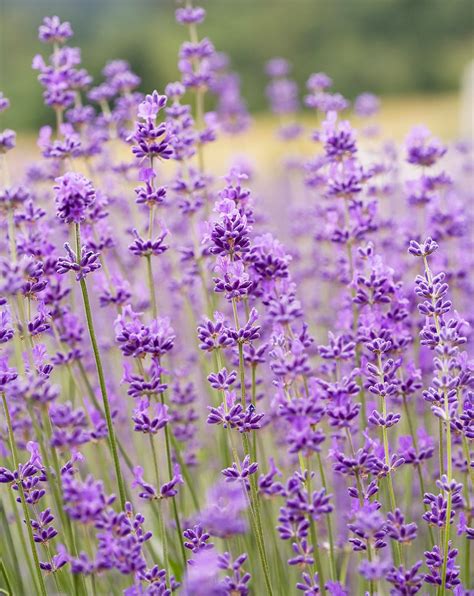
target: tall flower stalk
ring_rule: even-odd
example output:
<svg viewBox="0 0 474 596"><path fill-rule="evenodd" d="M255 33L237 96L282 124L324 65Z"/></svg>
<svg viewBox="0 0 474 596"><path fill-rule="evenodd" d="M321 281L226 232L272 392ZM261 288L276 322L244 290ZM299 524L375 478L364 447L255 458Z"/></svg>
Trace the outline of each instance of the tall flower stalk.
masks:
<svg viewBox="0 0 474 596"><path fill-rule="evenodd" d="M20 500L25 522L32 555L39 589L41 595L46 596L47 593L34 538L29 510L26 501L24 489L23 485L22 470L19 462L19 458L12 425L11 418L5 393L1 392L3 408L7 424L9 444L12 456L14 468L17 475L15 482L20 496Z"/></svg>

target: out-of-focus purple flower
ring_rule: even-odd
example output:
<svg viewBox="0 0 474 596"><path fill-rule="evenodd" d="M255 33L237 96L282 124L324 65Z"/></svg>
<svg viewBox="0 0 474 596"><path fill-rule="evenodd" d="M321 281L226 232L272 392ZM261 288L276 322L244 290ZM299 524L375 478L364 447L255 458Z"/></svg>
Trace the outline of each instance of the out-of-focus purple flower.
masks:
<svg viewBox="0 0 474 596"><path fill-rule="evenodd" d="M314 73L310 75L307 81L306 85L309 91L314 92L323 90L328 88L332 86L333 82L331 78L327 74L322 72L317 72L319 73Z"/></svg>
<svg viewBox="0 0 474 596"><path fill-rule="evenodd" d="M206 12L203 8L199 7L187 7L185 8L180 8L176 10L175 15L176 20L178 23L187 25L194 24L201 24L205 18Z"/></svg>
<svg viewBox="0 0 474 596"><path fill-rule="evenodd" d="M61 22L58 16L54 16L52 17L45 17L42 24L39 28L38 32L40 41L47 43L54 43L63 44L74 35L70 23L66 21Z"/></svg>
<svg viewBox="0 0 474 596"><path fill-rule="evenodd" d="M290 79L282 78L277 78L272 81L269 84L266 91L267 97L271 105L273 112L277 114L290 114L296 112L298 108L298 88L296 83Z"/></svg>
<svg viewBox="0 0 474 596"><path fill-rule="evenodd" d="M354 103L354 110L357 115L363 117L370 117L374 115L379 111L380 107L380 101L378 97L371 93L363 93L357 97Z"/></svg>
<svg viewBox="0 0 474 596"><path fill-rule="evenodd" d="M337 121L337 116L336 112L330 112L327 117L322 126L322 131L320 139L323 144L327 157L336 160L341 160L345 158L350 157L357 152L355 133L348 121Z"/></svg>
<svg viewBox="0 0 474 596"><path fill-rule="evenodd" d="M432 137L431 132L424 126L420 125L414 127L407 136L406 141L407 161L412 164L427 167L431 166L437 162L446 153L447 149L439 139Z"/></svg>
<svg viewBox="0 0 474 596"><path fill-rule="evenodd" d="M14 148L16 144L16 132L10 129L6 129L0 132L0 154L5 153L10 150Z"/></svg>
<svg viewBox="0 0 474 596"><path fill-rule="evenodd" d="M277 57L268 61L265 66L265 71L268 76L274 78L279 78L286 77L290 73L291 67L288 61L283 58Z"/></svg>
<svg viewBox="0 0 474 596"><path fill-rule="evenodd" d="M10 107L10 102L8 98L4 96L3 92L0 92L0 113L1 113Z"/></svg>
<svg viewBox="0 0 474 596"><path fill-rule="evenodd" d="M247 527L246 523L241 514L247 507L247 502L241 486L235 483L227 483L223 479L209 490L206 507L199 513L199 521L207 530L213 536L223 537L222 538L244 533Z"/></svg>

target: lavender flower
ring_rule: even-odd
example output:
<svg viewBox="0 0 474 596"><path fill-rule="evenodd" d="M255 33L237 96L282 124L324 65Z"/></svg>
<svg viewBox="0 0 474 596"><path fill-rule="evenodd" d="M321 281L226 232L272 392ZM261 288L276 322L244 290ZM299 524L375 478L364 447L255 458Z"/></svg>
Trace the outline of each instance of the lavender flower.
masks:
<svg viewBox="0 0 474 596"><path fill-rule="evenodd" d="M181 80L164 83L164 93L145 89L127 60L109 59L95 82L81 63L81 49L69 46L71 24L47 16L38 30L45 54L32 58L45 101L56 123L40 127L37 136L39 161L27 161L12 129L0 131L1 172L0 189L0 402L0 481L1 487L0 528L6 547L0 568L5 590L17 594L122 592L128 596L187 594L209 596L287 593L346 595L354 593L408 595L434 590L460 595L471 590L468 561L473 539L471 442L474 437L474 377L472 369L472 217L470 211L473 148L469 142L447 143L417 125L402 145L384 140L374 124L381 100L360 88L354 103L354 123L341 115L351 105L326 73L308 73L305 96L301 97L288 60L276 57L266 64L268 105L278 119L277 146L265 164L247 153L230 156L228 170L222 168L226 136L231 150L246 148L235 135L252 127L239 75L232 71L231 60L204 35L206 10L186 0L174 12L184 38L176 60ZM0 113L11 103L0 92ZM300 118L301 103L313 113Z"/></svg>
<svg viewBox="0 0 474 596"><path fill-rule="evenodd" d="M87 216L87 210L93 203L95 199L95 192L90 181L79 173L70 172L56 179L55 194L55 198L58 210L57 215L60 220L66 223L79 223L85 220Z"/></svg>

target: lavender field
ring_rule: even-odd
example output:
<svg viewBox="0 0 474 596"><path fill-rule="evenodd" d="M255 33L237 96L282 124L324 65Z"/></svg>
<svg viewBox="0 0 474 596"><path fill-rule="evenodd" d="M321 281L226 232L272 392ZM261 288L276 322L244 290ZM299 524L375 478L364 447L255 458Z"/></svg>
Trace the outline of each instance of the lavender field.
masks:
<svg viewBox="0 0 474 596"><path fill-rule="evenodd" d="M474 537L474 363L472 355L474 149L468 137L441 140L421 122L407 130L401 143L385 136L379 115L384 103L371 92L361 92L352 102L339 93L330 73L308 72L305 90L297 88L289 61L275 56L262 66L261 85L273 117L260 129L261 147L247 134L255 125L228 57L206 37L206 10L187 2L175 10L183 41L176 58L178 79L159 89L145 88L127 61L110 57L100 80L92 79L74 43L73 24L50 15L39 24L37 50L31 64L54 123L35 132L35 146L18 142L14 131L2 125L11 101L0 92L0 315L0 594L15 596L58 595L261 596L474 594L472 541Z"/></svg>

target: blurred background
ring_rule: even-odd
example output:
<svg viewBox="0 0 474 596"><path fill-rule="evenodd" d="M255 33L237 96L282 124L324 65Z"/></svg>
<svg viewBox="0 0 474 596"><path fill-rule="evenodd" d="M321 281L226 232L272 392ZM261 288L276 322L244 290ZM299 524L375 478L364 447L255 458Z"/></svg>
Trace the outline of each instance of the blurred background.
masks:
<svg viewBox="0 0 474 596"><path fill-rule="evenodd" d="M473 58L474 2L470 0L203 0L198 3L207 9L207 19L199 29L200 35L209 37L218 50L228 53L233 69L240 74L243 94L250 110L259 121L266 110L264 63L272 56L284 56L294 65L292 75L300 85L303 95L305 82L310 72L326 71L335 81L334 88L351 99L363 91L371 91L386 98L384 116L396 136L399 125L405 133L411 123L423 120L438 134L449 138L458 134L461 120L472 122L472 102L461 99L460 90L467 67ZM141 91L163 90L166 83L178 78L177 55L180 44L187 36L187 30L174 22L174 0L0 0L0 88L11 100L12 108L2 117L2 125L22 131L31 131L51 120L51 112L42 105L41 89L31 68L32 56L45 50L37 39L37 28L44 15L56 15L71 22L75 35L70 44L82 47L83 64L94 77L96 83L101 80L100 72L106 61L115 58L126 58L142 79Z"/></svg>

